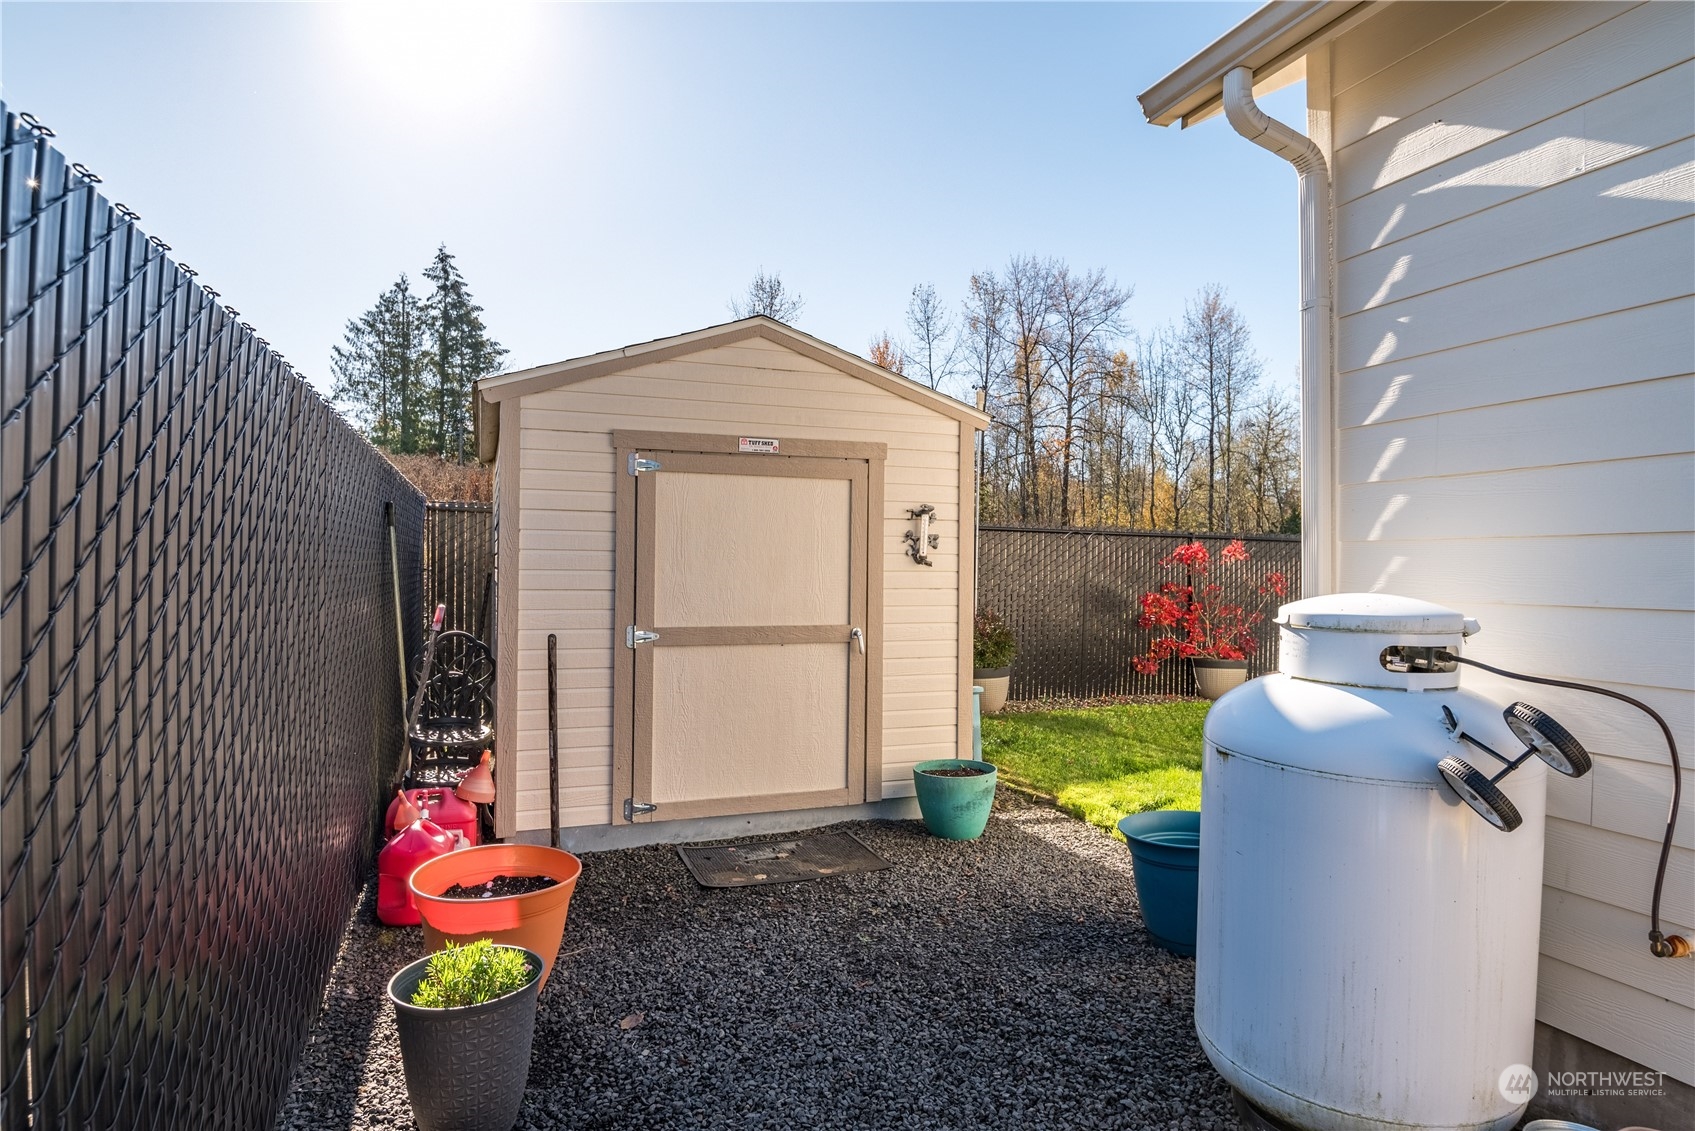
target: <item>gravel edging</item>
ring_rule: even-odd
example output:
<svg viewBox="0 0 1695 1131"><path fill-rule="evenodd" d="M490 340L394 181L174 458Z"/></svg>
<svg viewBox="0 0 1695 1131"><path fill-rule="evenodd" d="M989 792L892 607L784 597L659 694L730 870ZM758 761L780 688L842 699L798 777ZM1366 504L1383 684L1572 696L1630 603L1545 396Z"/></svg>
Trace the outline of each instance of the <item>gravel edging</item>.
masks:
<svg viewBox="0 0 1695 1131"><path fill-rule="evenodd" d="M1107 695L1085 698L1061 697L1057 696L1007 702L997 715L1009 715L1090 709L1102 707L1133 705L1156 705L1177 702L1197 701L1190 697L1167 694L1128 694L1124 695Z"/></svg>
<svg viewBox="0 0 1695 1131"><path fill-rule="evenodd" d="M1229 1091L1200 1051L1193 1027L1193 961L1153 947L1141 926L1126 848L1101 831L1004 787L984 838L963 844L932 839L915 820L842 824L896 866L879 872L749 889L700 889L669 845L587 854L561 952L540 1003L528 1088L518 1126L525 1129L704 1128L1016 1128L1235 1129ZM423 950L418 928L384 928L374 920L370 886L349 925L318 1023L275 1126L279 1129L412 1128L386 989L387 978Z"/></svg>

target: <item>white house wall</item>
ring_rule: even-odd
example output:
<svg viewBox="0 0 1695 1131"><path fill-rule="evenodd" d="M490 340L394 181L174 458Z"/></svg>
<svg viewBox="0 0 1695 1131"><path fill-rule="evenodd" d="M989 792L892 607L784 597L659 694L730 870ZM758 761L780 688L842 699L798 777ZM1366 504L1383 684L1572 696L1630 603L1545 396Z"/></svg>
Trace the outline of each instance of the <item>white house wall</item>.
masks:
<svg viewBox="0 0 1695 1131"><path fill-rule="evenodd" d="M1683 751L1695 751L1695 376L1695 4L1398 3L1338 39L1308 64L1312 133L1329 150L1336 192L1338 494L1341 590L1392 591L1454 604L1484 624L1468 651L1485 662L1542 675L1592 681L1646 700L1668 717ZM1688 963L1653 959L1645 948L1653 870L1671 782L1657 729L1623 704L1466 673L1467 683L1506 701L1521 698L1549 709L1598 753L1592 775L1551 781L1538 1016L1545 1022L1695 1084L1695 984ZM1666 929L1689 935L1695 923L1695 777L1687 771L1681 825L1665 886Z"/></svg>
<svg viewBox="0 0 1695 1131"><path fill-rule="evenodd" d="M881 442L888 444L883 521L884 589L882 796L910 796L913 763L956 753L962 668L959 643L960 429L959 422L763 339L756 338L522 397L520 405L521 434L500 439L520 446L517 828L528 831L547 827L546 636L558 633L561 824L565 827L606 824L612 803L613 528L615 472L610 433L615 429ZM926 503L937 507L931 529L941 537L932 568L919 567L902 552L907 510Z"/></svg>

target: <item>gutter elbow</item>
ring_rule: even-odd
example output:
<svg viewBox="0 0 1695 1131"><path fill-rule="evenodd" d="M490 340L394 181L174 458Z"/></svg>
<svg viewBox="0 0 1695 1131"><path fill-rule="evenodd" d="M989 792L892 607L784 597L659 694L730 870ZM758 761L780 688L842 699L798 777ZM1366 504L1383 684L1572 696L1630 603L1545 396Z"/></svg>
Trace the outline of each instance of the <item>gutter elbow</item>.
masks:
<svg viewBox="0 0 1695 1131"><path fill-rule="evenodd" d="M1269 127L1270 119L1252 98L1252 70L1244 66L1232 69L1224 75L1222 101L1227 121L1238 134L1257 144Z"/></svg>
<svg viewBox="0 0 1695 1131"><path fill-rule="evenodd" d="M1239 135L1289 161L1300 175L1327 174L1327 166L1322 153L1310 139L1266 114L1253 98L1253 70L1245 66L1232 69L1223 76L1223 105L1227 121Z"/></svg>

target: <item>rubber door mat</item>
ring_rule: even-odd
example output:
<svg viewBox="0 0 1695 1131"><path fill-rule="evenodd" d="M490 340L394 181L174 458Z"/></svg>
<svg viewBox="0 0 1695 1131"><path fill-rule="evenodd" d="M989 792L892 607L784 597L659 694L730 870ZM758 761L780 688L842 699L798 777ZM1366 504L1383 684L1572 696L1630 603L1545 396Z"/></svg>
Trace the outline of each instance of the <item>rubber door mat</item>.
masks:
<svg viewBox="0 0 1695 1131"><path fill-rule="evenodd" d="M890 862L877 855L850 833L838 832L782 841L764 841L702 847L677 847L678 855L699 884L709 888L731 888L812 880L828 876L869 872L891 867Z"/></svg>

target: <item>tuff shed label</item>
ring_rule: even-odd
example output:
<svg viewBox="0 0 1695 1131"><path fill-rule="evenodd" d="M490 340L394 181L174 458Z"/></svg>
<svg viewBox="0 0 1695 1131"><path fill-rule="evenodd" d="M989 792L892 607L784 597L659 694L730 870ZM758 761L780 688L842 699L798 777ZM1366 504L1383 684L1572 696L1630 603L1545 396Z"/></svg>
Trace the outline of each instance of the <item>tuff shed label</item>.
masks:
<svg viewBox="0 0 1695 1131"><path fill-rule="evenodd" d="M772 438L739 437L739 450L744 453L765 454L779 454L779 440Z"/></svg>

